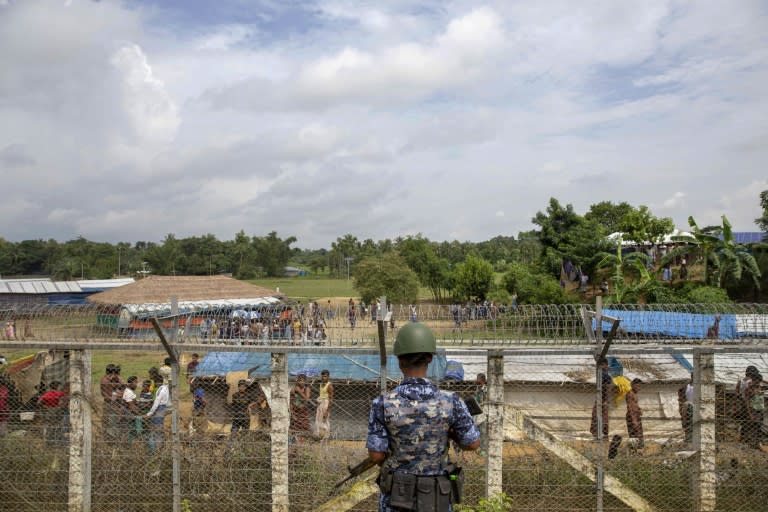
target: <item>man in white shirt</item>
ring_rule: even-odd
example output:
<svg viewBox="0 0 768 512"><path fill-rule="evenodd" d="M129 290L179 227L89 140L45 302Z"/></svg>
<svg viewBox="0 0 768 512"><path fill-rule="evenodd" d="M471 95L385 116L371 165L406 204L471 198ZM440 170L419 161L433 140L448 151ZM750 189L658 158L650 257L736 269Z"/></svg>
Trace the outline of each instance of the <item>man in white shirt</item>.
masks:
<svg viewBox="0 0 768 512"><path fill-rule="evenodd" d="M150 418L152 423L151 430L148 440L148 447L149 451L154 451L162 446L163 436L163 427L165 415L170 403L170 394L167 380L163 380L162 376L157 376L155 380L157 387L153 403L149 411L146 415L146 418Z"/></svg>
<svg viewBox="0 0 768 512"><path fill-rule="evenodd" d="M142 420L138 406L136 390L138 386L138 380L137 376L130 376L127 380L125 388L123 392L122 399L124 406L127 420L128 440L129 443L140 435L143 430L142 425Z"/></svg>
<svg viewBox="0 0 768 512"><path fill-rule="evenodd" d="M138 378L135 376L130 376L127 381L127 385L123 393L122 399L125 404L128 411L135 415L138 414L138 410L136 401L137 397L135 390L137 389L138 383Z"/></svg>

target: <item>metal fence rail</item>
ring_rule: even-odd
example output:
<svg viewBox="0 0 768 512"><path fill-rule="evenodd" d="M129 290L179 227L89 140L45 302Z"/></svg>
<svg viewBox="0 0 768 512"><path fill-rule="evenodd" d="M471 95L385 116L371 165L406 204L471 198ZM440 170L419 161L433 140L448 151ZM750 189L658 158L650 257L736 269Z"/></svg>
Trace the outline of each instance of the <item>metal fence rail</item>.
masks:
<svg viewBox="0 0 768 512"><path fill-rule="evenodd" d="M164 327L166 347L156 333L114 333L116 327L99 327L94 315L104 312L101 308L4 308L4 323L15 319L23 334L0 341L0 352L8 360L2 381L21 391L21 401L7 400L11 408L0 434L0 509L10 511L274 510L279 511L377 511L377 492L371 472L334 490L350 466L364 457L367 416L371 400L380 392L380 373L372 325L336 326L340 335L322 340L268 339L266 343L206 337L185 328L182 316ZM417 316L438 331L445 365L439 386L464 395L477 393L476 374L484 373L488 380L479 423L483 436L480 452L451 452L466 470L466 506L503 492L510 498L509 511L545 510L750 511L765 509L764 490L768 482L768 460L762 448L766 430L758 420L738 410L737 384L749 366L768 372L768 337L762 332L763 305L708 307L675 305L652 310L641 306L608 307L598 312L609 317L625 316L627 326L608 349L611 374L643 381L636 394L644 434L627 430L627 395L613 393L606 402L607 434L597 441L590 431L596 397L595 338L605 331L579 306L530 307L472 319L453 337L451 307L418 308ZM160 423L142 417L152 399L130 412L118 397L101 395L107 364L120 366L120 381L136 374L140 383L171 356L171 406ZM334 390L329 433L317 431L316 411L321 369L329 370ZM48 389L55 381L62 382L65 407L38 406L40 382ZM301 373L311 391L307 403L296 402L292 392ZM411 308L395 306L395 331L410 319ZM645 311L673 316L651 316L640 335L636 315ZM195 352L206 371L186 371ZM196 410L193 390L202 389L205 407ZM492 322L504 323L506 337L495 337ZM389 367L389 388L395 385L401 374ZM625 392L623 380L613 379L617 391ZM24 322L29 320L31 336L23 337ZM247 385L235 398L241 380ZM611 450L616 435L622 441Z"/></svg>

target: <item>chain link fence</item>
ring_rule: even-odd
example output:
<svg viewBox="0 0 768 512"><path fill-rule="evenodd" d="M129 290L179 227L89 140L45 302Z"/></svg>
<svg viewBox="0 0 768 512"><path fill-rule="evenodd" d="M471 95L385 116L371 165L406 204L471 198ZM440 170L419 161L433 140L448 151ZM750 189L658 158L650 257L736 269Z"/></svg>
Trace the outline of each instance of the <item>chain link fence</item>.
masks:
<svg viewBox="0 0 768 512"><path fill-rule="evenodd" d="M378 495L374 469L335 487L366 454L365 443L370 402L385 388L392 389L402 377L392 356L382 368L377 339L377 316L357 305L352 323L348 306L335 307L283 306L243 309L204 304L185 311L182 302L173 316L169 306L146 314L101 306L3 306L2 325L15 324L14 332L4 329L0 351L5 357L0 385L0 509L10 511L276 510L285 511L377 511ZM765 509L764 490L768 484L767 439L758 391L746 393L742 381L749 366L768 372L768 311L765 305L573 306L392 306L385 335L389 348L399 326L416 319L436 330L440 350L429 375L443 389L480 397L484 412L475 418L483 434L480 451L450 453L466 469L465 506L475 506L482 497L508 495L508 510L688 511L693 510L753 511ZM607 394L598 391L596 350L604 346L614 319L620 324L607 349ZM327 369L332 387L327 429L322 412L322 371ZM151 409L165 381L170 383L168 409ZM253 336L257 325L269 323L267 338ZM475 382L481 372L488 378L484 388ZM159 318L159 333L152 326L153 314ZM162 377L153 384L150 368ZM8 390L3 413L3 386Z"/></svg>

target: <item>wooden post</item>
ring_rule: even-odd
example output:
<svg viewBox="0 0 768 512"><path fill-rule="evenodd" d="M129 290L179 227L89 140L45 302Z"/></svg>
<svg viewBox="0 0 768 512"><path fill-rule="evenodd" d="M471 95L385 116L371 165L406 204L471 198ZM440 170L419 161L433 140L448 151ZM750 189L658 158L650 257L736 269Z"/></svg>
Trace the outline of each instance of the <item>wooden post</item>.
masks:
<svg viewBox="0 0 768 512"><path fill-rule="evenodd" d="M91 508L92 421L91 412L91 353L87 350L71 350L69 369L70 397L69 407L70 419L69 470L68 501L68 512L90 512Z"/></svg>
<svg viewBox="0 0 768 512"><path fill-rule="evenodd" d="M170 386L171 405L172 409L171 420L172 465L172 483L173 495L172 508L173 512L181 512L181 477L180 473L181 459L181 443L179 429L180 401L179 398L180 391L179 380L179 366L178 359L174 358L171 365L172 371Z"/></svg>
<svg viewBox="0 0 768 512"><path fill-rule="evenodd" d="M502 351L488 352L488 394L486 418L488 441L488 453L486 461L486 473L487 477L486 498L502 492L503 447L504 435L504 356Z"/></svg>
<svg viewBox="0 0 768 512"><path fill-rule="evenodd" d="M168 384L171 401L171 436L172 458L172 512L181 512L181 497L180 468L181 450L178 421L180 408L178 379L180 374L179 367L179 353L172 344L175 339L176 327L171 332L171 341L167 340L157 318L153 316L150 320L157 334L171 361L171 378ZM171 299L172 312L176 320L178 311L178 301L174 295ZM174 327L178 321L174 320Z"/></svg>
<svg viewBox="0 0 768 512"><path fill-rule="evenodd" d="M271 358L271 411L272 415L271 430L272 496L272 512L289 512L289 484L288 443L290 414L289 409L289 388L287 366L287 353L272 353Z"/></svg>
<svg viewBox="0 0 768 512"><path fill-rule="evenodd" d="M535 420L529 417L522 411L513 409L515 425L525 433L527 438L536 442L589 479L596 482L597 473L595 464L557 436L549 431ZM628 506L630 510L637 512L652 512L656 510L651 504L616 477L604 472L603 476L604 484L604 491L610 493Z"/></svg>
<svg viewBox="0 0 768 512"><path fill-rule="evenodd" d="M700 348L694 350L694 401L692 441L695 452L693 465L692 482L694 499L693 510L700 512L707 512L714 511L716 506L716 470L715 447L715 390L714 367L714 352L712 348ZM707 339L703 345L711 345L712 341Z"/></svg>
<svg viewBox="0 0 768 512"><path fill-rule="evenodd" d="M605 353L602 343L602 297L598 295L596 298L595 327L594 334L596 345L596 354L599 354L596 366L596 391L595 404L597 449L595 483L596 495L596 512L603 512L603 497L605 480L604 469L604 458L605 454L603 450L603 405L602 394L603 396L602 368L600 364L600 358L605 357ZM593 329L590 322L589 330Z"/></svg>

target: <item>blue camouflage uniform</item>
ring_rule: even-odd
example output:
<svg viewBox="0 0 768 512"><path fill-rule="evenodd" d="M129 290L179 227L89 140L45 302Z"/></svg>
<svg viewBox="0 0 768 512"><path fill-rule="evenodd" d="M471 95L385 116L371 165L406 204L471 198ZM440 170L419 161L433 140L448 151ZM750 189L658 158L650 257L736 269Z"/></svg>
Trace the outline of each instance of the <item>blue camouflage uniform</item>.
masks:
<svg viewBox="0 0 768 512"><path fill-rule="evenodd" d="M463 401L454 393L440 390L426 378L406 378L391 392L373 399L368 425L367 449L388 454L381 471L389 470L425 476L442 475L448 458L448 431L452 428L460 445L468 445L479 439L480 435ZM385 512L397 512L389 504L390 495L382 493L380 500L380 511Z"/></svg>

